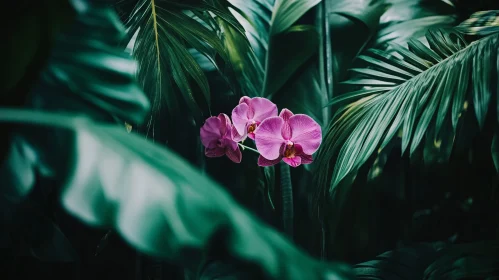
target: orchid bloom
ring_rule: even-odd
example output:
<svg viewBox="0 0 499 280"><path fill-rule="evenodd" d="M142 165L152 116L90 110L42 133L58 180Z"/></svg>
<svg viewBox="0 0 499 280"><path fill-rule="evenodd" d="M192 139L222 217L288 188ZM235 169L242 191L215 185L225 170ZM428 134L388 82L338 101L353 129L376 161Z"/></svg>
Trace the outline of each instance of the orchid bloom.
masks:
<svg viewBox="0 0 499 280"><path fill-rule="evenodd" d="M226 155L231 160L236 163L241 163L242 155L237 142L232 140L231 132L233 127L229 118L226 114L220 114L216 117L211 117L206 120L204 125L201 127L200 132L201 141L205 148L205 155L208 157L219 157Z"/></svg>
<svg viewBox="0 0 499 280"><path fill-rule="evenodd" d="M238 105L232 110L232 120L234 124L235 131L231 132L235 141L240 141L246 138L247 136L251 139L255 140L255 132L260 123L267 118L277 116L278 113L277 106L268 99L259 97L251 98L244 96L240 100Z"/></svg>
<svg viewBox="0 0 499 280"><path fill-rule="evenodd" d="M279 116L266 118L258 127L255 133L255 140L256 146L260 154L258 161L258 166L269 166L274 165L282 160L292 167L296 167L302 164L309 164L313 162L312 154L318 150L322 140L322 134L320 125L307 115L301 114L294 115L289 109L283 109Z"/></svg>

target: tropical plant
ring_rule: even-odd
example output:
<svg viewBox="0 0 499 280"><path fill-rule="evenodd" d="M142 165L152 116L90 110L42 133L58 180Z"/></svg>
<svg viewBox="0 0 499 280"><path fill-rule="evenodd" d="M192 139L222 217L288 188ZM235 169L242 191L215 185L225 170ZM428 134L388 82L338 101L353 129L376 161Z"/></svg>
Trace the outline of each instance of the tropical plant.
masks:
<svg viewBox="0 0 499 280"><path fill-rule="evenodd" d="M492 164L492 158L485 160L486 154L490 156L491 134L495 130L488 116L495 114L495 109L489 109L491 102L495 97L496 65L490 61L496 61L497 39L496 12L475 13L471 18L455 28L431 28L427 30L425 41L415 37L407 42L408 48L397 44L392 44L384 50L371 49L358 57L357 67L351 69L351 77L342 84L350 87L351 91L335 97L330 104L337 108L335 118L330 124L324 139L325 144L319 152L319 167L317 178L319 207L328 226L329 247L338 242L344 229L345 219L353 217L342 215L355 203L366 203L353 219L365 219L369 210L376 205L367 200L355 201L361 191L379 197L386 191L393 192L393 197L389 199L401 207L402 213L392 218L398 220L395 231L414 226L410 216L424 204L413 200L417 186L424 189L443 180L452 181L448 175L467 166L471 169L465 174L474 178L485 176L494 185L495 170ZM465 195L490 201L490 196L484 199L484 194L464 189L440 188L458 197ZM369 228L364 229L366 235L376 235L378 231L364 221L357 222ZM345 254L345 247L336 246L330 250L332 256ZM484 152L483 147L477 147L477 136L487 140L480 145L488 145L489 151ZM489 192L489 183L485 183L481 192ZM465 157L472 152L480 161ZM399 167L394 169L393 162L399 157ZM406 231L404 238L413 239ZM465 39L464 34L477 35ZM476 115L474 120L469 113ZM358 247L369 246L365 243ZM477 172L478 165L482 172Z"/></svg>
<svg viewBox="0 0 499 280"><path fill-rule="evenodd" d="M20 255L52 262L73 262L86 269L100 255L123 263L119 278L135 275L135 279L493 279L498 277L497 231L499 223L497 106L499 13L496 1L440 0L337 0L185 0L50 0L45 4L17 1L13 12L21 16L4 47L10 48L1 85L0 110L1 139L0 194L2 213L0 243L10 245L14 269L26 265ZM99 278L82 271L78 278ZM102 230L90 230L74 219ZM128 245L138 252L121 253ZM335 262L349 262L352 268ZM23 278L13 272L10 278Z"/></svg>
<svg viewBox="0 0 499 280"><path fill-rule="evenodd" d="M5 209L12 210L30 193L41 187L43 192L49 181L61 195L63 204L69 212L83 221L94 226L112 227L133 246L143 252L177 262L193 270L201 263L205 249L216 246L219 253L223 250L244 264L256 266L260 274L276 279L329 278L348 274L342 267L323 264L309 257L237 205L227 193L174 153L126 131L125 122L140 123L145 116L150 103L134 81L135 63L117 46L122 36L122 27L112 9L105 3L77 0L72 7L77 12L72 26L59 34L53 52L40 76L40 80L29 95L23 109L4 108L0 109L0 120L4 126L11 128L9 146L2 167L2 192ZM287 259L310 267L297 274L293 265L281 263ZM227 245L220 246L220 242L212 243L220 239Z"/></svg>

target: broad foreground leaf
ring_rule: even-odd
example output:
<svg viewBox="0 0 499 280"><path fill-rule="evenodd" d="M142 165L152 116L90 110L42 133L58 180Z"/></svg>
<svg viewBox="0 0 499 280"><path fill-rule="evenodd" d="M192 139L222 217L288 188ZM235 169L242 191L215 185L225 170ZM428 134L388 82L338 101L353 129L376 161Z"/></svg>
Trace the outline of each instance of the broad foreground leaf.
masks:
<svg viewBox="0 0 499 280"><path fill-rule="evenodd" d="M48 68L54 75L44 75L37 90L33 92L29 105L39 110L0 108L0 126L11 129L8 151L0 167L0 194L12 201L20 201L46 181L59 188L63 205L70 213L89 225L114 229L131 245L142 252L176 262L193 270L200 264L207 250L214 246L240 262L246 262L259 267L269 279L348 279L346 269L342 266L333 264L329 265L316 261L295 247L278 233L266 226L237 204L228 193L176 154L133 133L128 133L123 124L113 126L107 122L111 116L140 122L148 105L144 95L133 82L133 62L112 45L120 33L111 23L117 18L106 2L79 1L74 6L79 16L70 32L80 31L82 36L62 35L55 57L72 52L74 65L59 65L66 60L53 60ZM80 61L90 47L100 59ZM124 84L130 87L113 96L111 89ZM109 105L119 103L120 97L126 100L120 110ZM109 71L109 66L127 70ZM116 60L116 50L124 59ZM44 104L55 104L51 107L40 106ZM47 95L47 88L53 90ZM43 112L48 109L55 112Z"/></svg>
<svg viewBox="0 0 499 280"><path fill-rule="evenodd" d="M62 201L68 211L86 223L94 226L115 228L131 245L143 252L171 260L192 268L199 264L204 251L218 235L226 244L216 244L218 249L225 250L236 259L258 265L270 279L346 279L342 267L320 263L307 256L279 234L255 219L251 214L239 207L227 193L172 152L148 141L137 135L127 133L122 127L94 123L87 118L23 110L0 109L0 122L4 125L14 125L18 128L16 135L23 140L25 151L32 151L17 159L14 171L24 175L33 174L43 166L42 178L55 179L63 190ZM33 188L34 181L21 181L26 189ZM58 141L40 141L50 135L56 136Z"/></svg>
<svg viewBox="0 0 499 280"><path fill-rule="evenodd" d="M150 107L149 102L136 82L135 75L137 65L130 56L117 47L124 35L125 31L114 11L109 8L96 7L92 12L83 17L76 17L71 26L58 35L46 66L40 74L41 83L36 84L30 98L29 106L44 110L57 111L83 112L94 119L104 121L113 121L135 123L142 123ZM82 9L86 8L87 3L73 6Z"/></svg>

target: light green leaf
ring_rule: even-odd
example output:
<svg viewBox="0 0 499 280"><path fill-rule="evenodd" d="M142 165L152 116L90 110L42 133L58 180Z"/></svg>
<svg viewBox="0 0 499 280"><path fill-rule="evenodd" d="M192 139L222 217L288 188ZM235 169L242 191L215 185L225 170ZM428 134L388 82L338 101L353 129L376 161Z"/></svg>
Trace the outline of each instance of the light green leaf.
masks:
<svg viewBox="0 0 499 280"><path fill-rule="evenodd" d="M304 25L295 25L298 20L308 11L320 2L320 0L260 0L254 1L230 0L230 3L239 9L242 13L240 20L246 31L246 33L258 59L264 70L263 75L263 84L259 91L259 96L271 97L280 90L297 70L302 65L318 50L318 35L315 27ZM293 57L292 61L288 57Z"/></svg>
<svg viewBox="0 0 499 280"><path fill-rule="evenodd" d="M270 279L334 279L349 279L340 266L328 265L315 261L269 227L263 224L242 208L219 186L196 170L174 153L148 141L138 135L126 132L122 127L95 123L87 118L60 114L39 112L28 110L0 109L0 124L17 126L17 134L27 142L36 156L35 164L23 171L35 172L37 166L45 166L53 172L42 174L44 178L50 178L61 188L63 205L70 213L89 225L114 228L129 243L142 252L176 262L193 269L201 260L203 253L215 236L222 235L225 244L216 244L219 250L225 250L238 260L252 263L260 267ZM39 141L49 135L58 135L58 141ZM33 181L28 187L33 188Z"/></svg>

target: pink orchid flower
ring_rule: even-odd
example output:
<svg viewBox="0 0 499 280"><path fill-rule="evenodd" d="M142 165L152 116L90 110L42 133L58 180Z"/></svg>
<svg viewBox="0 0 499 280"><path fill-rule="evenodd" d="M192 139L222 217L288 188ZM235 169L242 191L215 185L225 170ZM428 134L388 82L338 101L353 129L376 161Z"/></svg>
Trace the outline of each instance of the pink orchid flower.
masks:
<svg viewBox="0 0 499 280"><path fill-rule="evenodd" d="M204 125L201 127L200 132L201 141L205 148L205 155L208 157L219 157L226 155L231 160L236 163L241 163L242 155L238 145L232 138L231 133L233 127L229 118L226 114L219 114L218 117L211 117L206 120Z"/></svg>
<svg viewBox="0 0 499 280"><path fill-rule="evenodd" d="M232 110L232 120L234 124L235 131L231 132L235 141L240 141L245 139L247 135L250 139L255 139L255 131L262 121L263 121L267 118L277 116L278 113L277 106L268 99L259 97L251 98L244 96L240 100L238 105Z"/></svg>
<svg viewBox="0 0 499 280"><path fill-rule="evenodd" d="M258 161L258 166L269 166L274 165L282 160L292 167L296 167L302 164L309 164L313 162L312 154L316 152L321 144L322 138L321 126L309 116L302 114L293 114L289 109L283 109L279 116L266 118L258 127L255 133L255 140L256 146L260 154Z"/></svg>

